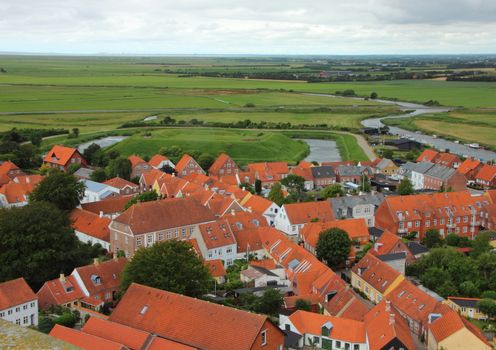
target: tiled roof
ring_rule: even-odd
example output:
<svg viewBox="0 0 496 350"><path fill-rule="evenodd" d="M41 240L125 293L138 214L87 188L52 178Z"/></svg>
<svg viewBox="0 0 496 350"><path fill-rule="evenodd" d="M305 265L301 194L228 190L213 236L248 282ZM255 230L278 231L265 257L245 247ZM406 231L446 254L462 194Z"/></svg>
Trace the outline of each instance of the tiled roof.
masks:
<svg viewBox="0 0 496 350"><path fill-rule="evenodd" d="M4 310L8 308L22 304L31 301L35 300L38 298L23 278L18 278L6 282L0 283L0 310Z"/></svg>
<svg viewBox="0 0 496 350"><path fill-rule="evenodd" d="M357 219L337 220L318 222L311 222L306 224L301 231L301 234L304 238L305 242L312 246L312 247L316 247L321 232L333 228L338 228L347 232L350 239L352 240L357 239L361 239L366 236L368 242L369 232L364 218L359 218Z"/></svg>
<svg viewBox="0 0 496 350"><path fill-rule="evenodd" d="M330 322L332 326L329 337L341 341L355 343L366 343L366 331L364 322L337 317L325 315L299 310L289 316L291 322L301 334L307 334L322 335L322 327Z"/></svg>
<svg viewBox="0 0 496 350"><path fill-rule="evenodd" d="M357 295L352 289L346 287L341 290L327 302L326 301L323 305L327 313L333 316L340 317L357 320L359 321L363 320L364 315L369 311L368 305L360 298Z"/></svg>
<svg viewBox="0 0 496 350"><path fill-rule="evenodd" d="M487 196L490 200L491 203L496 204L496 189L492 189L494 190L488 190L485 192L485 196Z"/></svg>
<svg viewBox="0 0 496 350"><path fill-rule="evenodd" d="M268 227L267 220L260 214L253 212L234 211L234 212L227 213L223 217L230 225L233 232L239 231L247 229L255 229L261 227Z"/></svg>
<svg viewBox="0 0 496 350"><path fill-rule="evenodd" d="M258 172L265 172L273 174L288 174L289 172L289 168L287 163L285 162L263 162L261 163L252 163L248 164L247 168L251 171Z"/></svg>
<svg viewBox="0 0 496 350"><path fill-rule="evenodd" d="M192 183L198 184L203 186L212 182L213 182L213 179L210 177L204 174L192 173L193 174L189 174L183 177L186 180Z"/></svg>
<svg viewBox="0 0 496 350"><path fill-rule="evenodd" d="M19 170L19 168L17 165L10 161L5 161L0 164L0 174L7 174L11 171L15 170Z"/></svg>
<svg viewBox="0 0 496 350"><path fill-rule="evenodd" d="M370 350L380 350L384 349L386 345L395 339L397 339L404 345L406 349L416 349L415 343L413 341L407 322L393 306L389 304L389 310L387 310L387 300L383 300L368 312L364 319L366 327Z"/></svg>
<svg viewBox="0 0 496 350"><path fill-rule="evenodd" d="M215 217L209 209L190 198L172 198L161 200L148 202L138 203L132 206L114 220L119 223L129 226L133 234L140 234L172 228L209 222L215 220Z"/></svg>
<svg viewBox="0 0 496 350"><path fill-rule="evenodd" d="M131 349L142 349L151 335L147 332L117 323L91 316L81 329L82 332L112 341L120 343Z"/></svg>
<svg viewBox="0 0 496 350"><path fill-rule="evenodd" d="M495 165L491 165L485 164L476 175L476 179L478 179L489 182L493 181L496 176L496 167Z"/></svg>
<svg viewBox="0 0 496 350"><path fill-rule="evenodd" d="M254 195L253 195L242 205L246 208L250 208L253 212L261 214L265 213L266 210L270 208L270 206L274 204L273 202L260 196Z"/></svg>
<svg viewBox="0 0 496 350"><path fill-rule="evenodd" d="M436 157L437 157L439 153L436 151L432 149L427 149L423 151L417 159L417 162L433 162Z"/></svg>
<svg viewBox="0 0 496 350"><path fill-rule="evenodd" d="M401 274L385 262L383 262L369 252L352 268L352 271L359 276L365 281L382 294L401 276Z"/></svg>
<svg viewBox="0 0 496 350"><path fill-rule="evenodd" d="M230 245L236 244L233 232L232 232L228 223L224 220L220 220L216 221L199 225L200 232L207 249L213 249Z"/></svg>
<svg viewBox="0 0 496 350"><path fill-rule="evenodd" d="M298 166L291 169L291 173L298 176L302 177L306 180L304 181L313 181L314 179L314 177L312 173L312 168L300 167Z"/></svg>
<svg viewBox="0 0 496 350"><path fill-rule="evenodd" d="M40 308L44 309L52 305L61 305L84 298L85 295L79 286L74 276L61 276L61 277L45 282L41 289L37 293Z"/></svg>
<svg viewBox="0 0 496 350"><path fill-rule="evenodd" d="M440 153L436 159L435 160L436 163L441 164L446 166L450 166L454 164L454 163L458 163L460 162L460 158L457 155L449 153Z"/></svg>
<svg viewBox="0 0 496 350"><path fill-rule="evenodd" d="M320 298L318 295L314 294L309 294L307 295L299 295L287 296L283 298L284 302L284 306L288 309L295 308L296 306L296 302L299 300L303 300L310 304L311 305L318 305L320 302Z"/></svg>
<svg viewBox="0 0 496 350"><path fill-rule="evenodd" d="M120 257L122 258L113 259L84 266L75 268L73 275L76 270L90 295L94 295L101 292L113 289L117 290L120 285L120 277L125 265L126 265L127 261L126 257ZM99 277L99 282L94 281L94 277Z"/></svg>
<svg viewBox="0 0 496 350"><path fill-rule="evenodd" d="M146 350L197 350L197 348L186 345L170 340L162 338L156 337L154 337L149 347L146 348Z"/></svg>
<svg viewBox="0 0 496 350"><path fill-rule="evenodd" d="M315 179L326 178L331 178L336 177L336 175L332 166L317 166L311 168L312 175Z"/></svg>
<svg viewBox="0 0 496 350"><path fill-rule="evenodd" d="M64 147L65 146L56 145L45 155L44 160L44 162L46 162L60 165L64 166L68 163L75 152L78 152L76 148Z"/></svg>
<svg viewBox="0 0 496 350"><path fill-rule="evenodd" d="M132 155L128 157L128 159L131 163L132 168L133 168L140 164L146 163L146 161L142 159L142 158L136 155Z"/></svg>
<svg viewBox="0 0 496 350"><path fill-rule="evenodd" d="M133 283L129 288L111 315L109 320L138 328L165 338L172 339L188 345L211 350L251 349L256 338L266 321L266 317L169 292L148 287Z"/></svg>
<svg viewBox="0 0 496 350"><path fill-rule="evenodd" d="M168 175L171 176L171 175L165 173L160 170L155 169L151 169L142 173L140 179L140 183L145 185L148 186L153 186L157 180L162 178Z"/></svg>
<svg viewBox="0 0 496 350"><path fill-rule="evenodd" d="M229 209L237 210L238 211L242 211L243 209L237 202L237 201L231 198L216 194L208 200L207 206L214 214L218 216L222 216L226 214Z"/></svg>
<svg viewBox="0 0 496 350"><path fill-rule="evenodd" d="M302 224L307 223L314 219L319 219L319 221L329 221L334 220L334 215L331 208L329 202L325 201L319 202L308 202L288 204L282 205L291 224Z"/></svg>
<svg viewBox="0 0 496 350"><path fill-rule="evenodd" d="M167 157L159 154L156 154L149 160L148 164L155 168L159 166L162 162L169 160Z"/></svg>
<svg viewBox="0 0 496 350"><path fill-rule="evenodd" d="M101 217L93 212L81 209L75 208L70 214L71 224L74 230L84 233L88 235L107 242L110 242L110 231L108 226L111 222L110 218Z"/></svg>
<svg viewBox="0 0 496 350"><path fill-rule="evenodd" d="M122 196L116 197L107 198L101 201L92 202L88 203L82 203L81 205L82 209L92 212L99 215L101 211L104 214L111 214L123 212L125 206L132 198L132 196Z"/></svg>
<svg viewBox="0 0 496 350"><path fill-rule="evenodd" d="M400 248L401 246L405 247L405 245L402 241L400 237L388 231L384 231L380 238L379 238L374 246L370 250L371 253L375 255L380 255L387 254L395 248Z"/></svg>
<svg viewBox="0 0 496 350"><path fill-rule="evenodd" d="M186 154L185 153L181 159L180 159L176 165L175 170L179 173L184 170L184 167L185 169L191 160L197 164L198 164L190 155Z"/></svg>
<svg viewBox="0 0 496 350"><path fill-rule="evenodd" d="M223 261L220 259L216 259L212 260L209 260L204 262L204 263L208 268L212 277L222 277L226 275L226 271L224 267Z"/></svg>
<svg viewBox="0 0 496 350"><path fill-rule="evenodd" d="M108 180L102 183L122 190L123 189L126 187L137 188L140 186L132 182L126 180L119 177L115 177L113 178Z"/></svg>
<svg viewBox="0 0 496 350"><path fill-rule="evenodd" d="M6 184L0 187L0 194L5 196L7 203L13 204L27 201L29 193L43 180L43 176L39 175L21 175L23 176L18 176L13 180Z"/></svg>
<svg viewBox="0 0 496 350"><path fill-rule="evenodd" d="M211 174L217 174L222 167L229 161L232 160L229 155L223 153L219 155L211 166L208 171L210 175Z"/></svg>
<svg viewBox="0 0 496 350"><path fill-rule="evenodd" d="M248 251L254 251L263 249L262 242L262 237L267 230L274 230L273 228L265 227L264 228L250 229L246 229L239 231L235 231L234 234L237 244L237 253L245 253Z"/></svg>
<svg viewBox="0 0 496 350"><path fill-rule="evenodd" d="M99 349L112 350L126 350L123 344L112 341L79 331L75 329L69 328L56 324L54 328L50 331L49 335L53 337L74 345L82 349L89 350Z"/></svg>
<svg viewBox="0 0 496 350"><path fill-rule="evenodd" d="M336 168L336 173L341 176L362 176L366 170L371 168L366 167L358 166L351 165L353 166L341 165Z"/></svg>
<svg viewBox="0 0 496 350"><path fill-rule="evenodd" d="M255 266L264 268L268 270L272 270L277 268L277 264L275 263L273 259L264 259L262 260L253 260L249 262L250 267L251 266Z"/></svg>
<svg viewBox="0 0 496 350"><path fill-rule="evenodd" d="M335 168L341 165L349 166L353 166L357 164L353 161L337 161L335 162L321 162L321 165L324 166L331 166Z"/></svg>

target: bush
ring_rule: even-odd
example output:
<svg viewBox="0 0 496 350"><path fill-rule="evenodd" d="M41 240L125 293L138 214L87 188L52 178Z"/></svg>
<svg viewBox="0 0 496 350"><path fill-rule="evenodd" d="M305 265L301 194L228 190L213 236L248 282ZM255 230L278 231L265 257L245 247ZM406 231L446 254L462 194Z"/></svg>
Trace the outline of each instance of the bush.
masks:
<svg viewBox="0 0 496 350"><path fill-rule="evenodd" d="M69 312L67 312L56 318L54 322L57 324L71 328L73 328L75 325L77 321L76 316L73 314Z"/></svg>
<svg viewBox="0 0 496 350"><path fill-rule="evenodd" d="M55 324L53 320L47 317L41 317L38 324L38 330L43 333L47 334L51 331Z"/></svg>

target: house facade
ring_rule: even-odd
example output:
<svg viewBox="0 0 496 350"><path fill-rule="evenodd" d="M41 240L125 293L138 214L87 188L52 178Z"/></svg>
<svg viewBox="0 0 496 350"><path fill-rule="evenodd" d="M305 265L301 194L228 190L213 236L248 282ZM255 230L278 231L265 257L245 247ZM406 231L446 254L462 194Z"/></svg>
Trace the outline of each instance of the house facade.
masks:
<svg viewBox="0 0 496 350"><path fill-rule="evenodd" d="M233 159L228 155L222 152L217 158L208 171L209 175L220 177L225 175L229 175L236 174L240 171L240 169Z"/></svg>
<svg viewBox="0 0 496 350"><path fill-rule="evenodd" d="M87 161L80 153L77 149L73 148L56 145L44 156L43 161L45 165L51 168L55 168L63 171L67 171L68 167L73 164L78 164L83 167L87 167Z"/></svg>
<svg viewBox="0 0 496 350"><path fill-rule="evenodd" d="M206 261L215 260L222 260L225 268L232 265L237 257L237 242L229 224L226 220L219 220L214 222L202 224L199 225L199 230L195 230L191 236L191 238L196 239L198 246L203 257Z"/></svg>
<svg viewBox="0 0 496 350"><path fill-rule="evenodd" d="M348 219L353 218L357 219L362 218L365 220L368 227L375 227L375 212L384 199L384 195L381 193L371 193L369 194L354 196L347 196L331 198L330 201L334 215L337 219Z"/></svg>
<svg viewBox="0 0 496 350"><path fill-rule="evenodd" d="M38 326L38 298L23 278L16 279L0 283L0 318L7 321L23 327L34 326Z"/></svg>
<svg viewBox="0 0 496 350"><path fill-rule="evenodd" d="M487 320L488 316L480 311L477 305L481 298L472 298L458 297L450 296L443 302L447 305L452 309L464 317L471 319L483 320Z"/></svg>
<svg viewBox="0 0 496 350"><path fill-rule="evenodd" d="M205 174L205 172L201 167L196 161L194 158L187 154L185 154L179 161L176 165L175 170L177 174L177 176L182 177L193 174Z"/></svg>

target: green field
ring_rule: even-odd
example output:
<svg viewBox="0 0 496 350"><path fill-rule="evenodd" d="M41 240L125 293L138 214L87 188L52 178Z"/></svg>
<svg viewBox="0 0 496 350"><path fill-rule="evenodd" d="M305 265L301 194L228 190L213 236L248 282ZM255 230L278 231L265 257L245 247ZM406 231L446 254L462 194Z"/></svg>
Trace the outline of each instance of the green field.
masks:
<svg viewBox="0 0 496 350"><path fill-rule="evenodd" d="M410 118L393 118L384 120L386 124L398 126L410 130L420 130L426 133L434 134L461 141L462 142L475 142L496 150L496 110L485 110L463 109L446 113L431 115L426 115Z"/></svg>
<svg viewBox="0 0 496 350"><path fill-rule="evenodd" d="M274 132L238 130L213 129L201 128L170 128L151 131L151 136L143 136L143 133L139 133L109 148L109 150L117 150L121 155L128 156L132 154L143 156L151 156L159 152L161 147L178 146L187 152L198 151L205 151L214 155L225 152L242 165L256 161L279 161L296 162L304 158L309 150L308 145L301 141L293 140L282 133Z"/></svg>

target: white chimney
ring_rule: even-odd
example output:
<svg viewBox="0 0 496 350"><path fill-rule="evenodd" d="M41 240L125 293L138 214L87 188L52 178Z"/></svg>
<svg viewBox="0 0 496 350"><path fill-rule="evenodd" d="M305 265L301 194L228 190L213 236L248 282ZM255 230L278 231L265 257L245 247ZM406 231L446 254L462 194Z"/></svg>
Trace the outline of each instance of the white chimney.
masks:
<svg viewBox="0 0 496 350"><path fill-rule="evenodd" d="M389 313L391 310L391 302L388 300L385 301L386 306L385 307L385 311Z"/></svg>
<svg viewBox="0 0 496 350"><path fill-rule="evenodd" d="M395 314L391 313L389 315L389 325L391 325L391 326L395 324Z"/></svg>
<svg viewBox="0 0 496 350"><path fill-rule="evenodd" d="M99 265L99 259L98 258L94 258L93 260L93 264L97 266Z"/></svg>
<svg viewBox="0 0 496 350"><path fill-rule="evenodd" d="M100 211L99 213L99 217L102 218L103 216L103 211Z"/></svg>
<svg viewBox="0 0 496 350"><path fill-rule="evenodd" d="M28 183L29 185L30 181L30 177L28 176L26 176L26 183Z"/></svg>
<svg viewBox="0 0 496 350"><path fill-rule="evenodd" d="M231 209L231 215L234 216L235 216L235 210L233 209Z"/></svg>
<svg viewBox="0 0 496 350"><path fill-rule="evenodd" d="M60 275L59 279L61 282L65 282L66 280L64 273L60 273Z"/></svg>

